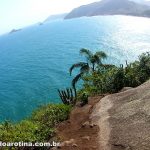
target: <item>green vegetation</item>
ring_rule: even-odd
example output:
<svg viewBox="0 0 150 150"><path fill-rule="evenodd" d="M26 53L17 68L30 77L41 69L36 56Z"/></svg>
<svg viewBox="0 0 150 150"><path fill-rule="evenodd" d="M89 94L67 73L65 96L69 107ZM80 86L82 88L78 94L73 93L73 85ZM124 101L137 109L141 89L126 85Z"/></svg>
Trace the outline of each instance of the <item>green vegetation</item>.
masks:
<svg viewBox="0 0 150 150"><path fill-rule="evenodd" d="M87 92L83 92L79 94L78 93L78 98L81 102L80 106L84 106L84 105L88 104L88 100L89 94Z"/></svg>
<svg viewBox="0 0 150 150"><path fill-rule="evenodd" d="M42 142L49 141L49 140L55 133L55 125L67 119L71 110L71 106L67 105L59 104L48 104L50 105L43 106L38 109L34 112L33 113L31 117L18 123L14 124L7 121L0 125L0 139L5 142L18 142L22 141L27 142Z"/></svg>
<svg viewBox="0 0 150 150"><path fill-rule="evenodd" d="M75 96L77 96L76 88L76 84L85 74L89 74L90 72L94 73L96 71L96 67L100 65L102 65L102 60L106 58L107 58L107 56L104 52L100 51L95 53L94 55L90 50L86 49L84 49L84 48L80 50L80 54L85 56L85 57L87 61L88 62L79 62L75 64L72 65L69 70L71 76L73 70L78 68L80 69L79 74L78 73L72 81L72 86L75 91Z"/></svg>
<svg viewBox="0 0 150 150"><path fill-rule="evenodd" d="M116 66L112 64L104 64L103 65L102 60L106 58L108 56L103 52L97 52L93 55L89 50L83 49L79 52L85 55L87 59L87 62L82 62L75 64L70 68L70 73L75 68L80 68L80 72L72 81L72 86L75 87L75 85L81 78L83 82L82 90L81 88L78 92L78 97L82 102L86 92L86 95L94 95L99 94L114 93L119 91L124 87L135 87L140 85L146 81L150 78L150 53L148 52L141 55L138 60L134 62L129 64L128 65L127 61L125 66L121 65L120 66Z"/></svg>

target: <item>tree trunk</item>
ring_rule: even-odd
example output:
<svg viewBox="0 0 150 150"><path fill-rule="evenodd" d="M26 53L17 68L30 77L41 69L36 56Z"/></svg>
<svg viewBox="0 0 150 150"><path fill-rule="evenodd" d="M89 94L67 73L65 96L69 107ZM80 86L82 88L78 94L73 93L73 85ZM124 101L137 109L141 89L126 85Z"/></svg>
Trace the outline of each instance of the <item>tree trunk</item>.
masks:
<svg viewBox="0 0 150 150"><path fill-rule="evenodd" d="M74 106L76 104L77 98L77 91L75 86L73 87L75 95L74 102Z"/></svg>
<svg viewBox="0 0 150 150"><path fill-rule="evenodd" d="M94 73L95 69L95 63L92 63L92 70Z"/></svg>

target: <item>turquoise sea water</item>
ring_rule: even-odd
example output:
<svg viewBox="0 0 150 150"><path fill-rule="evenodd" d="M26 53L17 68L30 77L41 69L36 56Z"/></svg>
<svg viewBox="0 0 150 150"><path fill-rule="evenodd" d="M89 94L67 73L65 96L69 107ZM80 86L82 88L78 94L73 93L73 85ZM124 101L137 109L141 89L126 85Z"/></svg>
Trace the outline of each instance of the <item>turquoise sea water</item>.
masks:
<svg viewBox="0 0 150 150"><path fill-rule="evenodd" d="M70 86L70 81L71 79L68 72L70 65L78 61L82 60L79 54L80 48L88 48L94 51L101 50L106 51L109 56L110 56L107 61L116 64L124 63L126 59L130 62L135 60L141 52L150 51L150 19L144 18L121 16L104 16L100 17L83 18L61 21L53 21L40 26L36 25L22 29L21 31L11 34L0 36L0 122L6 119L9 120L16 121L22 119L30 114L33 109L42 104L53 102L55 103L60 101L57 92L57 88L64 88Z"/></svg>

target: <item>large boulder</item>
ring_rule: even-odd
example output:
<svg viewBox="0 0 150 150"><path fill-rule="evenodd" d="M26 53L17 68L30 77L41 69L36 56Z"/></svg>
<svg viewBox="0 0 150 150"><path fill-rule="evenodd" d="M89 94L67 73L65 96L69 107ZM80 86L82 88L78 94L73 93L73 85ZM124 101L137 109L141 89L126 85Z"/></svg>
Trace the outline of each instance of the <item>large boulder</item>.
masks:
<svg viewBox="0 0 150 150"><path fill-rule="evenodd" d="M96 105L94 110L91 116L91 118L95 123L99 125L100 129L99 135L99 139L100 149L103 150L150 150L150 80L142 85L136 88L130 89L127 90L119 93L110 95L105 97Z"/></svg>

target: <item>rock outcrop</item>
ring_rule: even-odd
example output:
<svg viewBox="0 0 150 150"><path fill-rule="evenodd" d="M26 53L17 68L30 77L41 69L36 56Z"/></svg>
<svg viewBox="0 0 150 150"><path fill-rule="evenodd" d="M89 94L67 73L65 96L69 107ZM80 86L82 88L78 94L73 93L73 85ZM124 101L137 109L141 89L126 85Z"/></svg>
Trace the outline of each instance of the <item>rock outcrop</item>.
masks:
<svg viewBox="0 0 150 150"><path fill-rule="evenodd" d="M91 119L97 124L98 124L100 129L99 134L99 138L100 150L149 150L150 148L150 80L142 85L136 88L129 89L122 92L110 95L105 97L99 102L97 104L94 109L93 113L91 115Z"/></svg>

